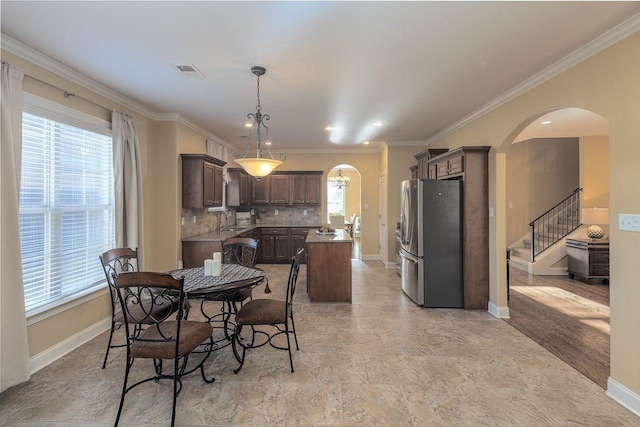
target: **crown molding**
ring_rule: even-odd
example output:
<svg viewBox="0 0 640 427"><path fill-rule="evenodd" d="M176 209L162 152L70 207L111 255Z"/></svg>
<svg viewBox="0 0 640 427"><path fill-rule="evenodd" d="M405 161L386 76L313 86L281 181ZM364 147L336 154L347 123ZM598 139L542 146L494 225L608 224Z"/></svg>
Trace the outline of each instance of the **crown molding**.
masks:
<svg viewBox="0 0 640 427"><path fill-rule="evenodd" d="M2 33L1 36L1 47L7 51L40 67L88 89L95 93L145 116L152 118L157 114L147 107L124 96L102 84L67 66L12 38Z"/></svg>
<svg viewBox="0 0 640 427"><path fill-rule="evenodd" d="M294 154L341 154L339 155L348 154L377 154L381 152L383 148L369 148L367 149L304 149L294 149L276 150L272 150L273 153Z"/></svg>
<svg viewBox="0 0 640 427"><path fill-rule="evenodd" d="M426 144L425 140L417 141L412 141L409 140L405 141L389 141L385 142L387 146L394 147L401 147L420 146L425 146Z"/></svg>
<svg viewBox="0 0 640 427"><path fill-rule="evenodd" d="M625 21L594 39L590 42L561 59L478 109L450 126L430 137L424 143L428 145L461 128L539 85L565 71L634 33L640 29L640 12Z"/></svg>
<svg viewBox="0 0 640 427"><path fill-rule="evenodd" d="M208 130L188 120L178 113L158 113L139 103L113 90L102 84L40 52L2 33L1 36L1 48L37 66L62 77L91 91L129 109L156 121L175 121L184 125L229 148L236 149L230 144Z"/></svg>

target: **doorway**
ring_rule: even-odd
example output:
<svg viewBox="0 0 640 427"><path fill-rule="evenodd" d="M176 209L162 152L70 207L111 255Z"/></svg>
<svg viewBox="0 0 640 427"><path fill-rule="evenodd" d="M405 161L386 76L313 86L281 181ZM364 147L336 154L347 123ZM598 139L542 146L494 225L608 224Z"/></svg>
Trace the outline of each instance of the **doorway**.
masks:
<svg viewBox="0 0 640 427"><path fill-rule="evenodd" d="M566 108L537 115L505 148L505 177L506 247L510 248L511 257L507 266L509 270L509 318L507 322L605 389L610 369L610 321L609 286L601 283L590 284L568 278L565 243L562 239L544 252L548 259L551 251L558 252L558 260L547 260L548 266L532 264L530 253L526 252L526 240L532 241L529 223L562 199L562 193L570 192L577 187L582 190L579 205L574 214L580 215L583 208L609 206L608 162L608 119L592 112L576 108ZM565 236L575 239L587 238L584 226ZM546 206L544 200L560 189L564 189L554 196L560 200L546 200L552 205ZM608 224L604 224L605 232L608 238ZM521 254L514 261L514 254Z"/></svg>
<svg viewBox="0 0 640 427"><path fill-rule="evenodd" d="M340 224L350 234L353 239L352 259L361 259L362 255L361 244L362 227L361 220L361 175L357 169L353 166L348 164L338 164L331 169L327 176L327 222L331 224Z"/></svg>

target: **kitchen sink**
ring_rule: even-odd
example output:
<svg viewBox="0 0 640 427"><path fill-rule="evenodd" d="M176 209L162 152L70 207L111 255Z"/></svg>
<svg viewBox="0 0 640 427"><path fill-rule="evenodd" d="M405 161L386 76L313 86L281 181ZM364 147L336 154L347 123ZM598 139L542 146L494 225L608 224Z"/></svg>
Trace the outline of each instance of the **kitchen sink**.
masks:
<svg viewBox="0 0 640 427"><path fill-rule="evenodd" d="M224 227L220 230L223 231L241 231L247 229L251 227L244 227L233 226L229 227Z"/></svg>

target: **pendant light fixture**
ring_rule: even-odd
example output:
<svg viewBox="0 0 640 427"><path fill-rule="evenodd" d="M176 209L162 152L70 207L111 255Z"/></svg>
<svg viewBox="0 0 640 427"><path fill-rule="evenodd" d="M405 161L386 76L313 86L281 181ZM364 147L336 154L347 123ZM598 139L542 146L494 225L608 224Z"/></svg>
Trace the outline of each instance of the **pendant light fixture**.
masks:
<svg viewBox="0 0 640 427"><path fill-rule="evenodd" d="M338 167L338 172L337 176L329 177L328 179L331 186L341 189L350 185L350 178L342 175L342 169Z"/></svg>
<svg viewBox="0 0 640 427"><path fill-rule="evenodd" d="M260 77L266 73L266 68L259 66L253 66L250 71L257 76L257 99L256 112L248 114L246 117L254 121L246 126L250 127L249 134L249 142L244 157L240 157L237 151L232 154L233 159L237 163L250 175L259 178L269 175L274 169L283 163L286 158L284 154L279 154L279 160L274 159L270 149L271 143L269 139L268 128L265 123L270 119L270 116L261 112L260 97ZM249 153L252 143L252 135L254 128L256 136L256 157L249 157ZM262 144L262 131L264 130L266 139L265 143L269 157L263 157Z"/></svg>

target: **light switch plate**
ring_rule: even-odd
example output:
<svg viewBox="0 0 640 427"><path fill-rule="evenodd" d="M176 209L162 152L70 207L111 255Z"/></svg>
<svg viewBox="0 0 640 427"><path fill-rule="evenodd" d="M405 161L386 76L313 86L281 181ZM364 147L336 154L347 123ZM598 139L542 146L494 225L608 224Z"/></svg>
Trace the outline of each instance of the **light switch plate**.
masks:
<svg viewBox="0 0 640 427"><path fill-rule="evenodd" d="M640 215L628 214L619 214L619 230L624 231L640 232Z"/></svg>

